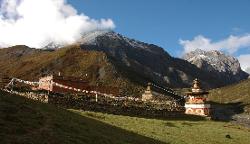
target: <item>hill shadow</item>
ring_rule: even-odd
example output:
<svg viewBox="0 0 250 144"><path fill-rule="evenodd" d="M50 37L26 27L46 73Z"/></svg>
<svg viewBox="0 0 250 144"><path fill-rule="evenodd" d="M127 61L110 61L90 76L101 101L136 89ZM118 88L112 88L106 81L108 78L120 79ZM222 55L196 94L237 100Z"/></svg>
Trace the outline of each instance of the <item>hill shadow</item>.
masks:
<svg viewBox="0 0 250 144"><path fill-rule="evenodd" d="M15 95L11 95L7 93L0 91L0 136L1 142L8 144L9 143L38 143L36 144L45 143L68 143L105 144L127 143L134 144L165 144L165 143L154 139L110 125L92 118L86 117L70 111L60 108L54 106L49 104L44 104L20 97Z"/></svg>
<svg viewBox="0 0 250 144"><path fill-rule="evenodd" d="M89 139L89 143L94 144L94 143L98 144L103 143L111 144L116 143L121 143L140 144L167 144L164 142L162 142L136 133L129 131L123 129L115 126L110 125L106 123L100 121L93 118L80 115L76 113L72 112L69 111L70 115L76 117L80 118L78 119L80 120L90 127L91 128L87 130L88 135L92 135L92 138Z"/></svg>
<svg viewBox="0 0 250 144"><path fill-rule="evenodd" d="M238 114L240 114L244 112L244 108L246 105L241 102L229 103L220 103L211 101L210 104L211 102L212 114L212 119L215 120L220 121L224 121L228 122L234 120L233 117L234 116Z"/></svg>

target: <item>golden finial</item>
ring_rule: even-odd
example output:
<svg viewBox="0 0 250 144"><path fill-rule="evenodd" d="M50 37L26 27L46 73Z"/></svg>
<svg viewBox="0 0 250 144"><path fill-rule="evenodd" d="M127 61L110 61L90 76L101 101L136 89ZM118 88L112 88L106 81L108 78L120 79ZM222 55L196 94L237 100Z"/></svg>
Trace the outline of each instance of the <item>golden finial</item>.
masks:
<svg viewBox="0 0 250 144"><path fill-rule="evenodd" d="M197 78L193 80L193 88L196 89L200 89L200 83L198 79Z"/></svg>

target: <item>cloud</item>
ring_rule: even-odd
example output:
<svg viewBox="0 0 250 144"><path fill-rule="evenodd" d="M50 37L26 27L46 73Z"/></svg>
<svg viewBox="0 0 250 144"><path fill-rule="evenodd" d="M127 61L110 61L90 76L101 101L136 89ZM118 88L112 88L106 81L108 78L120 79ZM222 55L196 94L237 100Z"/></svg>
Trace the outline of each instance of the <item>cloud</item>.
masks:
<svg viewBox="0 0 250 144"><path fill-rule="evenodd" d="M72 43L79 39L82 33L95 30L101 30L114 29L116 24L110 19L102 19L98 20L92 19L82 13L78 14L77 10L69 4L68 4L66 0L0 0L1 4L0 11L0 47L5 47L14 45L23 44L27 45L31 47L40 48L47 45L48 43L53 42L62 44Z"/></svg>
<svg viewBox="0 0 250 144"><path fill-rule="evenodd" d="M239 33L243 31L244 30L238 27L234 27L233 29L232 27L232 33Z"/></svg>
<svg viewBox="0 0 250 144"><path fill-rule="evenodd" d="M237 36L231 35L227 38L216 42L212 42L212 40L201 35L196 36L193 40L184 40L180 39L179 41L180 45L182 45L184 49L184 53L186 53L192 51L196 49L201 49L207 51L212 50L216 50L225 51L231 54L232 54L238 51L239 49L247 47L250 47L250 34L246 34L242 36Z"/></svg>
<svg viewBox="0 0 250 144"><path fill-rule="evenodd" d="M246 55L241 55L238 57L237 57L241 65L241 68L246 71L250 68L250 54L244 54Z"/></svg>

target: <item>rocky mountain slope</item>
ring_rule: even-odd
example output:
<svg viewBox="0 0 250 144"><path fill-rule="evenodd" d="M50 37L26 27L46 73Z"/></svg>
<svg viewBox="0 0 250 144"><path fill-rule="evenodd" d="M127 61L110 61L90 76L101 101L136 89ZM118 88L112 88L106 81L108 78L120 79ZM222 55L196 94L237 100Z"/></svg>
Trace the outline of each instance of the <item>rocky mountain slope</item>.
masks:
<svg viewBox="0 0 250 144"><path fill-rule="evenodd" d="M132 39L123 36L117 33L108 31L95 31L95 32L84 34L82 39L78 41L82 48L87 50L94 51L101 51L107 54L109 58L117 62L123 68L134 72L154 82L160 83L160 84L173 87L189 87L193 79L197 77L203 81L205 86L208 88L222 86L228 83L223 83L223 80L217 78L212 75L210 75L205 71L196 67L188 62L181 59L176 58L172 57L162 48L152 44L149 44Z"/></svg>
<svg viewBox="0 0 250 144"><path fill-rule="evenodd" d="M1 68L0 77L16 77L27 80L36 81L42 76L50 74L56 74L60 73L65 76L71 76L80 77L89 81L91 85L100 85L111 86L115 87L120 88L123 95L130 95L141 92L143 88L142 85L144 84L136 84L121 73L119 73L114 65L108 58L105 53L94 51L90 51L82 50L78 45L72 45L56 50L44 50L34 49L24 46L16 46L0 50L0 66Z"/></svg>
<svg viewBox="0 0 250 144"><path fill-rule="evenodd" d="M108 31L94 31L94 32L83 34L82 38L75 44L58 49L34 49L24 46L16 46L4 49L0 49L0 68L1 66L0 76L16 77L31 80L36 80L41 76L48 74L61 72L63 75L70 76L74 76L88 79L93 85L99 85L114 86L120 88L123 95L128 95L139 96L148 82L152 82L158 85L175 88L190 87L194 78L197 78L201 80L205 88L213 88L223 86L235 82L240 79L225 81L225 77L223 77L219 74L215 75L206 70L201 69L185 60L172 57L162 48L152 44L148 44L125 37L117 33ZM54 47L56 45L50 44Z"/></svg>
<svg viewBox="0 0 250 144"><path fill-rule="evenodd" d="M183 58L193 64L197 66L197 67L206 71L217 76L217 77L221 77L226 83L231 84L229 83L234 83L247 78L248 76L248 74L241 69L239 61L235 58L231 56L223 54L222 52L216 51L205 51L198 49L189 53L185 54Z"/></svg>
<svg viewBox="0 0 250 144"><path fill-rule="evenodd" d="M246 69L246 71L249 75L250 74L250 67Z"/></svg>

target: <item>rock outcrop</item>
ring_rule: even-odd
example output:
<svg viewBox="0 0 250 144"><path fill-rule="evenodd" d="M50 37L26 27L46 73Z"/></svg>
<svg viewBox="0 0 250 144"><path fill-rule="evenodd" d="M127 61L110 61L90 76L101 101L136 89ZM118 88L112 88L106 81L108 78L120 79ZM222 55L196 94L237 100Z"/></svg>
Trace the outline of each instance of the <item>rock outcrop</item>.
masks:
<svg viewBox="0 0 250 144"><path fill-rule="evenodd" d="M214 50L212 51L205 51L198 49L189 53L185 54L183 58L189 62L195 65L199 68L208 72L211 74L216 75L218 79L225 79L223 80L227 83L232 83L237 82L241 80L246 79L248 76L248 74L241 69L239 61L235 58L231 56L222 53L222 52Z"/></svg>

